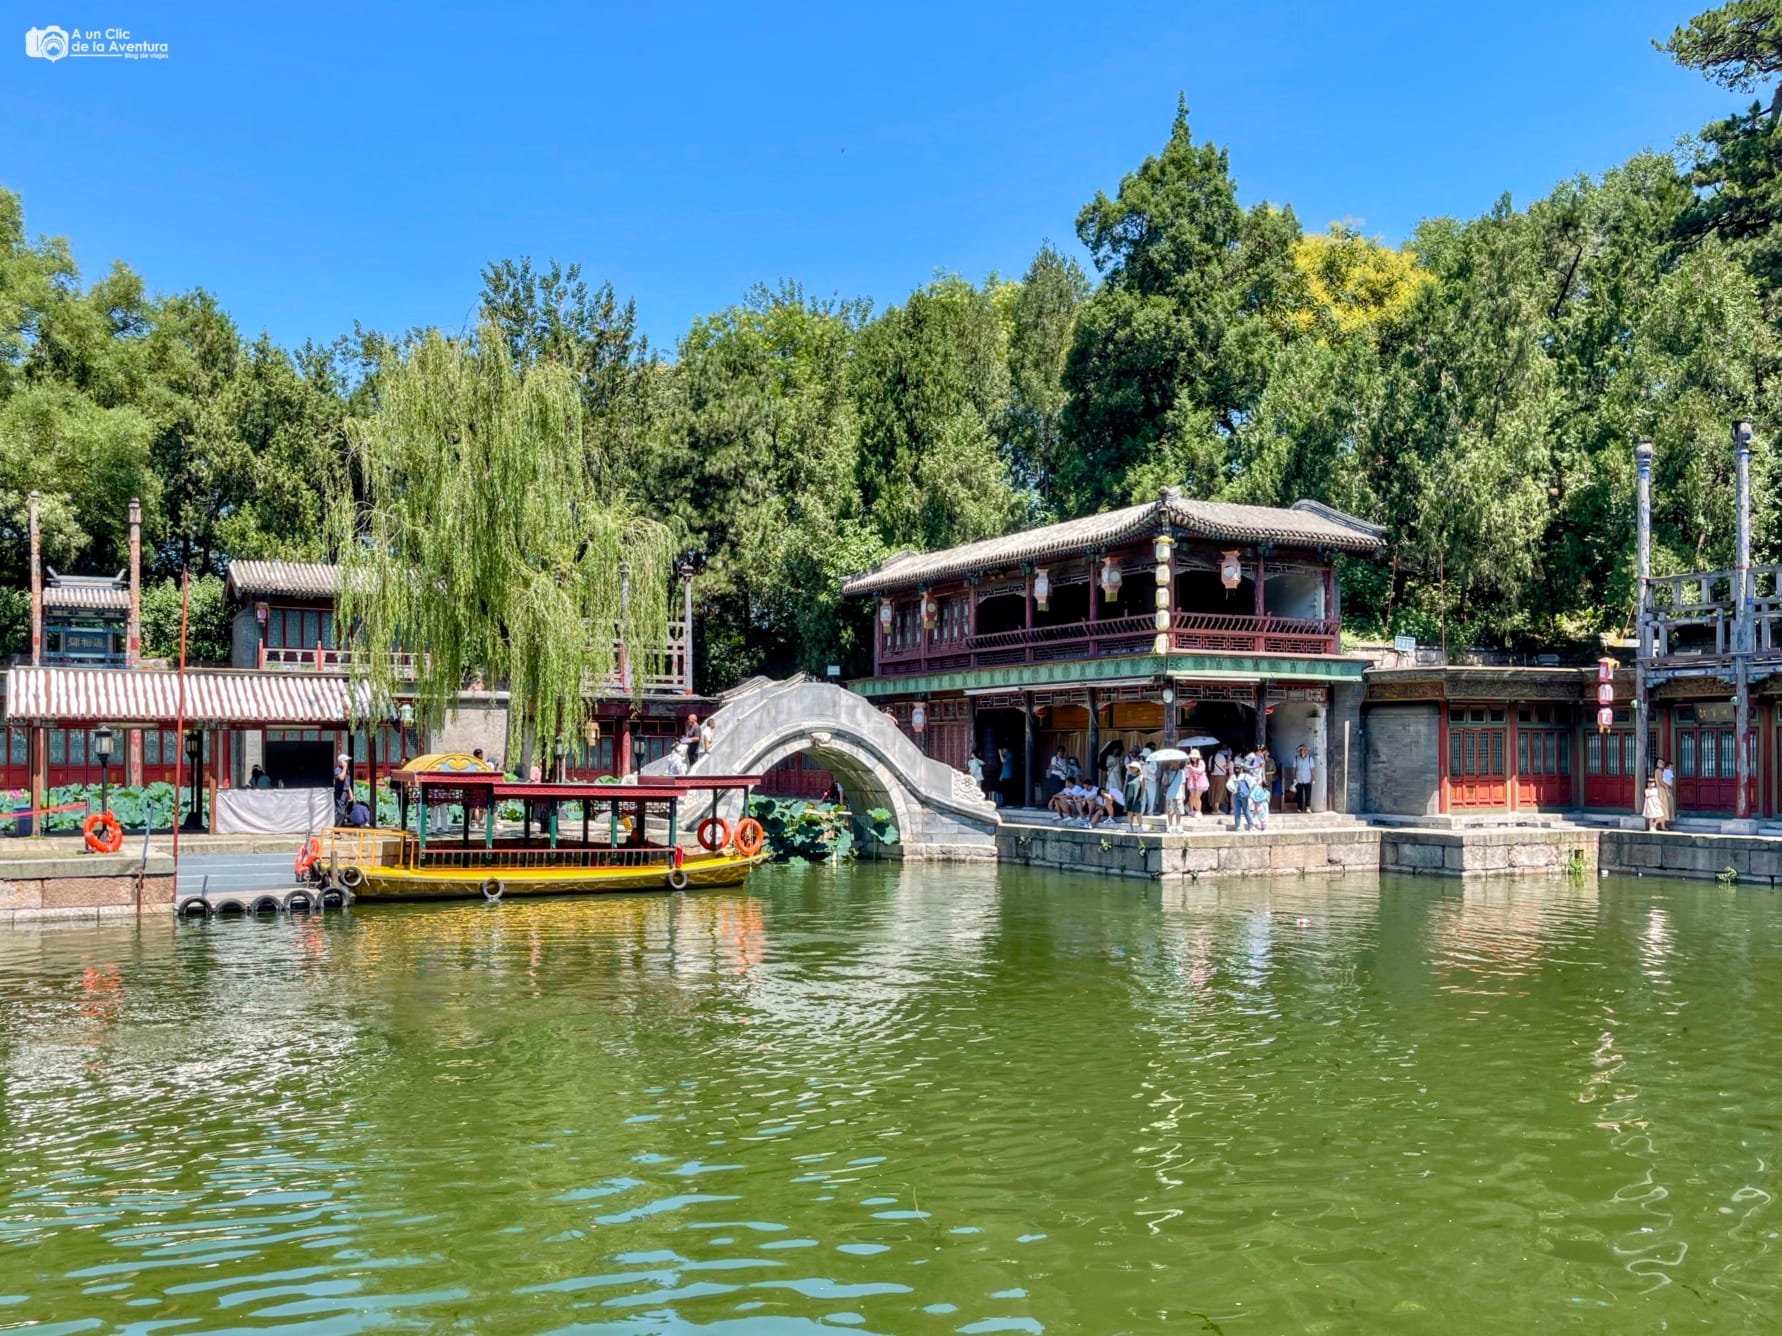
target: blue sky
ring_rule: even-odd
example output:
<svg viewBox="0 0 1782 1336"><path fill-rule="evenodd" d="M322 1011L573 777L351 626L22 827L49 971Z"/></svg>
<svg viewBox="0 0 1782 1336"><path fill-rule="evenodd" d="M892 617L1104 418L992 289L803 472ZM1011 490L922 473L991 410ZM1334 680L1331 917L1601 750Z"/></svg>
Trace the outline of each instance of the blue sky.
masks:
<svg viewBox="0 0 1782 1336"><path fill-rule="evenodd" d="M885 306L939 270L1019 273L1044 238L1073 249L1076 210L1163 143L1179 89L1188 95L1196 135L1228 146L1242 199L1291 203L1308 228L1344 218L1397 242L1424 216L1479 213L1507 189L1520 204L1577 172L1599 172L1645 146L1663 148L1738 101L1671 63L1649 45L1708 0L1473 5L1229 3L962 5L650 5L170 5L139 0L24 0L0 46L0 183L23 195L30 230L67 236L87 273L123 258L158 292L208 287L251 335L263 328L285 344L368 326L461 328L472 313L481 264L506 254L574 260L634 297L651 340L670 346L694 316L735 302L754 281L795 278L817 295L866 295ZM171 48L163 62L26 58L23 30L52 23L69 29L116 26Z"/></svg>

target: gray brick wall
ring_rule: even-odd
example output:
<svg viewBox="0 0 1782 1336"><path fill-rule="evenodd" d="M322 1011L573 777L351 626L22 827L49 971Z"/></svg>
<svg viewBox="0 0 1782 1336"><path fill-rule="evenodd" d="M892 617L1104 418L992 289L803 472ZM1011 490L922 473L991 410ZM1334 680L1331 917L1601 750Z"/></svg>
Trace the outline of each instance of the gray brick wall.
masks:
<svg viewBox="0 0 1782 1336"><path fill-rule="evenodd" d="M1365 744L1365 810L1374 813L1400 815L1430 815L1439 812L1439 707L1434 703L1381 703L1368 706L1363 712Z"/></svg>

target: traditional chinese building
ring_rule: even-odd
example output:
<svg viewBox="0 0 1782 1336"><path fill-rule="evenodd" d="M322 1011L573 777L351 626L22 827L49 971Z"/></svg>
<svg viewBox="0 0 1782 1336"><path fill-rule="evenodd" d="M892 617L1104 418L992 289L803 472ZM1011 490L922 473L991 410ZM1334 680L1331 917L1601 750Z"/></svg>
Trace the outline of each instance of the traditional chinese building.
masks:
<svg viewBox="0 0 1782 1336"><path fill-rule="evenodd" d="M325 563L237 560L227 570L227 593L234 606L232 667L268 675L349 674L354 655L365 651L342 644L335 612L339 576L337 568ZM685 714L700 711L707 702L693 694L689 634L692 570L683 570L682 616L670 622L665 656L659 670L645 674L614 634L614 671L606 690L590 703L596 731L577 741L562 759L565 772L580 779L627 773L665 754L679 735ZM374 764L383 771L427 750L480 750L508 761L508 694L497 686L473 682L461 693L439 735L425 740L395 717L372 733ZM362 731L350 739L324 729L270 729L239 739L238 772L259 764L279 782L311 784L327 782L335 756L350 745L356 762L366 762L367 737ZM398 652L398 668L412 670L413 655ZM541 765L550 770L552 757L540 757Z"/></svg>
<svg viewBox="0 0 1782 1336"><path fill-rule="evenodd" d="M1318 760L1312 807L1354 810L1348 751L1360 748L1358 708L1366 659L1342 654L1337 554L1373 554L1383 541L1378 527L1309 500L1275 508L1190 500L1172 487L1150 502L937 552L904 552L842 583L844 596L873 601L873 675L850 686L883 706L928 753L963 770L975 747L993 773L999 747L1009 747L1017 769L1011 802L1032 801L1036 781L1055 746L1100 772L1112 752L1143 743L1166 745L1201 736L1244 748L1261 741L1284 766L1302 742Z"/></svg>

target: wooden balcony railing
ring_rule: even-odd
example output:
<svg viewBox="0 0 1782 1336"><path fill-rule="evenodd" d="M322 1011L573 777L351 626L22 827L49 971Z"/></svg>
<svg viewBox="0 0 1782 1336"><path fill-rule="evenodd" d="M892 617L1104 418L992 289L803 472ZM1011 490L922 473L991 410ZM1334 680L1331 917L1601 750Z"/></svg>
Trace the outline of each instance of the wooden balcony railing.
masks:
<svg viewBox="0 0 1782 1336"><path fill-rule="evenodd" d="M982 634L943 642L879 648L879 673L887 675L1146 654L1153 652L1158 631L1152 614ZM1338 654L1338 620L1178 612L1172 615L1167 633L1172 652L1256 654Z"/></svg>
<svg viewBox="0 0 1782 1336"><path fill-rule="evenodd" d="M1724 570L1651 577L1651 643L1646 653L1656 658L1682 657L1712 659L1730 656L1736 649L1737 600L1735 595L1736 571ZM1751 567L1751 651L1763 657L1782 653L1782 565L1764 565Z"/></svg>
<svg viewBox="0 0 1782 1336"><path fill-rule="evenodd" d="M664 656L652 670L638 667L623 642L615 637L611 643L614 668L601 694L625 694L638 687L646 694L690 694L691 686L688 673L687 646L684 622L671 622ZM258 652L258 665L262 670L290 672L348 673L361 650L317 647L310 649L261 647ZM417 656L407 653L391 653L399 680L414 680Z"/></svg>

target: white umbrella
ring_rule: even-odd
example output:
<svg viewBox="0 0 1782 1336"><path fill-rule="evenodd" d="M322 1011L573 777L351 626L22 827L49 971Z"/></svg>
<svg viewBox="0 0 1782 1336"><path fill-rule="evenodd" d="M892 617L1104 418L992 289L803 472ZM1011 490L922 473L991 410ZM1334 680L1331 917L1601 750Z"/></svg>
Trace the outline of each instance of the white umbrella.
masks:
<svg viewBox="0 0 1782 1336"><path fill-rule="evenodd" d="M1220 739L1209 735L1198 735L1181 740L1180 745L1184 747L1197 747L1216 746L1220 745Z"/></svg>
<svg viewBox="0 0 1782 1336"><path fill-rule="evenodd" d="M1158 764L1183 763L1189 759L1185 751L1175 748L1168 748L1151 751L1150 760Z"/></svg>

